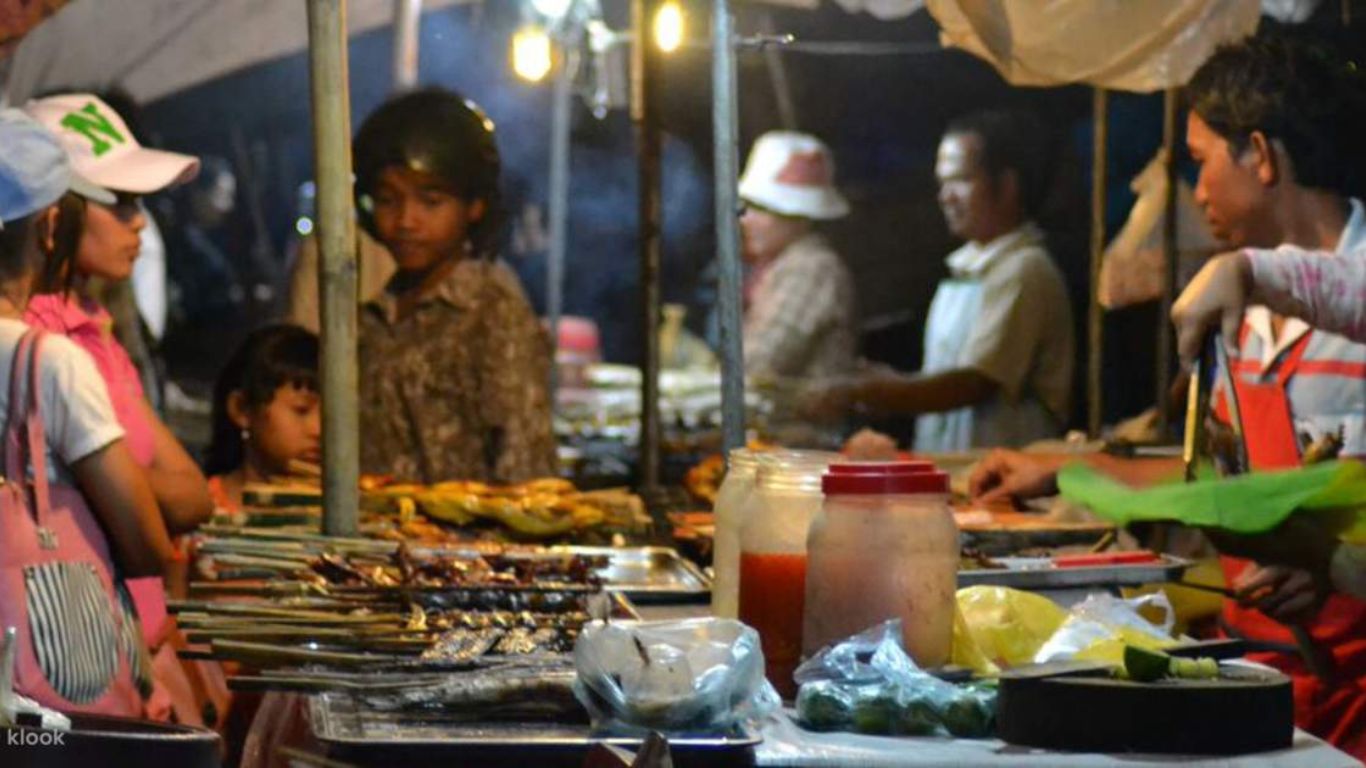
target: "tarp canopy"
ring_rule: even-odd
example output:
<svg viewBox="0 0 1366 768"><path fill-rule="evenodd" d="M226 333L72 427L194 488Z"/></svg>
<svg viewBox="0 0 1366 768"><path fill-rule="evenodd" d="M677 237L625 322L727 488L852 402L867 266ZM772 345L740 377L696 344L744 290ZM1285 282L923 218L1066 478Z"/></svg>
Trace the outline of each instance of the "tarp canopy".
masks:
<svg viewBox="0 0 1366 768"><path fill-rule="evenodd" d="M20 103L34 94L60 87L106 88L117 84L145 103L229 73L307 49L306 3L301 0L76 0L30 31L13 52L5 94L11 103ZM352 35L392 23L395 0L348 0L348 26ZM58 0L0 0L0 21L28 7L61 5ZM424 0L424 10L430 11L481 0Z"/></svg>
<svg viewBox="0 0 1366 768"><path fill-rule="evenodd" d="M1010 84L1024 86L1048 86L1081 83L1125 91L1150 92L1183 85L1219 44L1238 40L1255 32L1262 9L1258 0L1032 0L926 0L926 6L940 26L942 43L961 48L991 63Z"/></svg>

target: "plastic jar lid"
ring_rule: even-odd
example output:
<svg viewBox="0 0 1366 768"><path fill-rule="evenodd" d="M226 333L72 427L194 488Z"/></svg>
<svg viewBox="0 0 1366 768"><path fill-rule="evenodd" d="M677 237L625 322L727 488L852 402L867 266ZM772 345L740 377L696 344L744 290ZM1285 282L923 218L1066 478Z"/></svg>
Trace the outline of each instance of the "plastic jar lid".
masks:
<svg viewBox="0 0 1366 768"><path fill-rule="evenodd" d="M840 475L863 474L908 474L934 472L938 470L933 462L924 460L901 460L899 461L846 461L830 464L827 469L827 473Z"/></svg>
<svg viewBox="0 0 1366 768"><path fill-rule="evenodd" d="M848 464L832 465L822 479L822 491L828 495L854 495L947 494L949 490L949 475L923 466L926 462L890 462L879 465L865 464Z"/></svg>

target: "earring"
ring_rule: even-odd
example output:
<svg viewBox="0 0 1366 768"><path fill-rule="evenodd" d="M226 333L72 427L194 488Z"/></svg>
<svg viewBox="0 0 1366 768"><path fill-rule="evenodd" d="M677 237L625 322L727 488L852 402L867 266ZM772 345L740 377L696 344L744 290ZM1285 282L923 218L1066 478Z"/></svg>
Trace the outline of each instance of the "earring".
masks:
<svg viewBox="0 0 1366 768"><path fill-rule="evenodd" d="M250 431L246 428L241 428L240 433L241 439L244 443L249 441L250 437Z"/></svg>

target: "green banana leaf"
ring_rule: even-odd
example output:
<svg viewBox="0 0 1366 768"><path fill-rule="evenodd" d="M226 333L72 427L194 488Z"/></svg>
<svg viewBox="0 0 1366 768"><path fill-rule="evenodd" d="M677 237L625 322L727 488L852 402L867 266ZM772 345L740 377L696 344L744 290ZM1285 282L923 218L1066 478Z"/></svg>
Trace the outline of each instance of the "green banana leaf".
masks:
<svg viewBox="0 0 1366 768"><path fill-rule="evenodd" d="M1137 490L1082 464L1071 464L1059 472L1058 483L1062 494L1068 501L1087 505L1100 517L1122 526L1134 522L1171 521L1197 527L1218 528L1240 534L1260 534L1274 529L1296 511L1317 512L1357 510L1342 533L1342 539L1357 541L1366 538L1366 465L1356 461L1337 461L1300 468L1222 478L1201 479L1191 483L1172 483Z"/></svg>

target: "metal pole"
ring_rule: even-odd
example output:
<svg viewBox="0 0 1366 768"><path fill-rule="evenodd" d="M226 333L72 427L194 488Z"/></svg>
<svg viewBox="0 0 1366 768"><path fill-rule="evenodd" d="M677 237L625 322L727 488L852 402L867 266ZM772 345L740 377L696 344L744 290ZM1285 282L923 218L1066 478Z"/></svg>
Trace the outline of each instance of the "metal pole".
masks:
<svg viewBox="0 0 1366 768"><path fill-rule="evenodd" d="M393 90L397 92L413 88L418 84L419 62L420 25L423 1L419 0L394 0L393 34L394 38L393 63Z"/></svg>
<svg viewBox="0 0 1366 768"><path fill-rule="evenodd" d="M1095 88L1093 98L1093 150L1091 248L1091 260L1088 323L1089 352L1088 357L1088 431L1092 438L1099 437L1103 418L1102 376L1104 348L1104 313L1099 301L1098 291L1105 243L1108 117L1108 94L1104 88Z"/></svg>
<svg viewBox="0 0 1366 768"><path fill-rule="evenodd" d="M742 338L740 241L738 215L738 105L733 20L726 0L714 0L712 24L712 72L715 198L715 220L720 282L718 296L721 353L723 446L727 452L745 444L745 412Z"/></svg>
<svg viewBox="0 0 1366 768"><path fill-rule="evenodd" d="M640 446L641 487L648 498L659 486L662 433L659 407L661 223L662 214L661 187L661 136L657 109L658 57L654 52L650 34L652 13L657 4L654 0L631 0L631 15L633 38L631 67L632 79L631 117L635 126L639 156L638 171L639 198L638 219L643 343Z"/></svg>
<svg viewBox="0 0 1366 768"><path fill-rule="evenodd" d="M346 0L308 0L308 11L315 168L317 183L317 228L320 253L319 272L321 315L321 394L323 406L323 531L330 535L355 535L359 494L357 328L357 286L356 243L351 190L352 168L346 18Z"/></svg>
<svg viewBox="0 0 1366 768"><path fill-rule="evenodd" d="M559 329L563 307L564 269L567 240L568 197L570 178L570 150L572 87L579 65L578 34L570 32L562 40L563 60L556 78L552 106L548 212L549 226L549 247L547 257L547 284L546 304L553 361L558 351ZM552 403L556 402L554 396L558 383L557 366L551 365L551 383Z"/></svg>
<svg viewBox="0 0 1366 768"><path fill-rule="evenodd" d="M1169 389L1171 385L1173 329L1170 320L1170 312L1176 285L1178 270L1177 215L1177 200L1178 184L1176 158L1177 153L1179 89L1171 88L1164 92L1163 147L1167 185L1167 192L1164 203L1163 250L1166 266L1157 321L1156 377L1155 386L1159 433L1165 438L1170 421L1170 404Z"/></svg>

